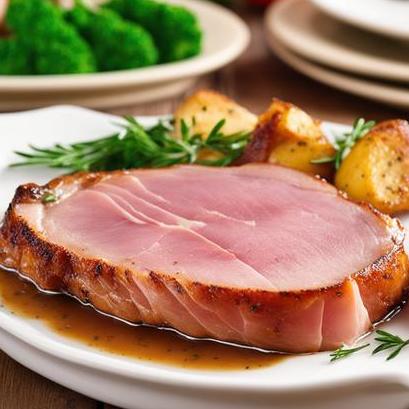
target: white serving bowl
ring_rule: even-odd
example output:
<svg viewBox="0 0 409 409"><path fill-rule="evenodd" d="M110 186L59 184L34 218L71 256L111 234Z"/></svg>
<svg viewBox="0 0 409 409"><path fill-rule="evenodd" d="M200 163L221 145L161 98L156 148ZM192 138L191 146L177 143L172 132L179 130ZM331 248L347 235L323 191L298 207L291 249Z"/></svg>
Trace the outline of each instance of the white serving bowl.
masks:
<svg viewBox="0 0 409 409"><path fill-rule="evenodd" d="M250 37L249 30L243 21L232 12L223 7L208 1L194 0L170 0L170 2L187 7L197 15L204 34L203 52L195 57L178 62L163 64L145 68L108 72L85 74L29 76L0 76L0 110L9 111L60 104L74 104L94 108L104 109L146 102L171 97L182 93L191 87L199 76L216 70L235 60L247 47Z"/></svg>

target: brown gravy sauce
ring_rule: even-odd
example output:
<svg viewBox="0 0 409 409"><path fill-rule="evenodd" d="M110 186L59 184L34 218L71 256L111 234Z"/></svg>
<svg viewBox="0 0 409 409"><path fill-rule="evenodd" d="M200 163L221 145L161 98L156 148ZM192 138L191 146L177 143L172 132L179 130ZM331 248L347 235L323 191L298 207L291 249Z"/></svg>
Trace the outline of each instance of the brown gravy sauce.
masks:
<svg viewBox="0 0 409 409"><path fill-rule="evenodd" d="M133 326L112 318L105 316L65 295L52 295L40 292L34 285L21 279L17 274L0 269L0 303L15 314L31 319L40 320L60 335L79 341L87 345L113 354L192 369L211 370L231 370L256 369L273 365L283 360L285 356L222 344L210 341L190 340L173 332L159 329L140 326Z"/></svg>

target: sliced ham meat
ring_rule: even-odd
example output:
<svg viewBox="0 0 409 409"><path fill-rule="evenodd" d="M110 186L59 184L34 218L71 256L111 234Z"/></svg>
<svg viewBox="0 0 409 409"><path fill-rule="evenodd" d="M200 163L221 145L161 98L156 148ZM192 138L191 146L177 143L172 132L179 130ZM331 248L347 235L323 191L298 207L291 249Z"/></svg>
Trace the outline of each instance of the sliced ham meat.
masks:
<svg viewBox="0 0 409 409"><path fill-rule="evenodd" d="M403 248L403 232L398 222L373 210L368 206L355 204L339 194L331 185L293 170L271 165L258 164L227 168L183 166L157 170L141 170L71 175L57 179L42 187L32 184L19 187L0 231L0 262L7 267L18 270L45 289L67 292L107 313L129 321L173 328L193 337L206 337L273 350L292 352L310 352L335 348L344 343L352 343L400 302L409 281L408 260ZM59 198L53 203L42 203L49 191Z"/></svg>

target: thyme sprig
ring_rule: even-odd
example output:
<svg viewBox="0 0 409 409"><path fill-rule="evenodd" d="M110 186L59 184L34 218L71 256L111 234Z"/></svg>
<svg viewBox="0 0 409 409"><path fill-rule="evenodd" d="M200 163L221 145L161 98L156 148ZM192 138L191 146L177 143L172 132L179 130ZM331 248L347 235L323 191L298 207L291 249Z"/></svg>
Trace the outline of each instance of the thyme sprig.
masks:
<svg viewBox="0 0 409 409"><path fill-rule="evenodd" d="M135 118L127 116L120 132L101 138L67 145L57 144L49 148L40 148L29 144L30 152L14 152L24 160L14 163L10 166L29 166L40 165L55 168L63 168L73 171L93 171L138 168L157 168L169 166L176 164L199 164L211 166L226 166L240 156L248 142L251 133L242 132L226 135L221 131L226 121L221 119L213 128L206 139L199 134L193 133L184 121L181 122L181 135L174 137L173 133L174 129L170 122L161 122L150 128L143 127Z"/></svg>
<svg viewBox="0 0 409 409"><path fill-rule="evenodd" d="M409 339L405 340L398 336L382 330L375 331L379 335L374 340L380 343L377 347L373 352L374 355L380 352L388 350L392 350L390 354L387 356L386 360L390 360L396 357L402 350L404 348L409 345Z"/></svg>
<svg viewBox="0 0 409 409"><path fill-rule="evenodd" d="M367 344L352 348L346 348L346 346L345 345L339 348L331 353L330 354L331 359L330 360L331 362L347 357L352 354L363 349L368 347L370 345L368 342Z"/></svg>
<svg viewBox="0 0 409 409"><path fill-rule="evenodd" d="M336 138L335 143L335 147L336 151L335 155L312 160L311 163L318 164L329 163L333 162L336 169L338 170L342 162L348 155L355 144L361 139L373 128L376 123L375 121L367 121L363 118L357 118L354 123L351 131L347 132Z"/></svg>

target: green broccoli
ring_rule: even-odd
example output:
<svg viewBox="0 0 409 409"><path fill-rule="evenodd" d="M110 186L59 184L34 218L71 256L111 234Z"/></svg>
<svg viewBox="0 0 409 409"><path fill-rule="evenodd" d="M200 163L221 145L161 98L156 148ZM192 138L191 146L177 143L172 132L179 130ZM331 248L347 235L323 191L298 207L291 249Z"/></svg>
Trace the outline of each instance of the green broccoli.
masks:
<svg viewBox="0 0 409 409"><path fill-rule="evenodd" d="M201 50L201 45L202 33L199 24L195 15L183 7L163 3L159 9L158 19L159 23L155 27L155 38L161 51L161 57L163 62L167 62L180 60L197 55Z"/></svg>
<svg viewBox="0 0 409 409"><path fill-rule="evenodd" d="M161 4L155 1L151 0L137 0L133 1L123 0L111 0L106 3L102 6L112 10L119 14L124 18L127 18L132 21L136 22L144 27L150 31L154 27L156 23L156 19L158 12L159 8Z"/></svg>
<svg viewBox="0 0 409 409"><path fill-rule="evenodd" d="M192 57L200 53L202 44L202 32L197 17L191 12L185 8L180 6L162 3L151 0L110 0L104 7L111 9L115 11L124 17L140 25L148 30L152 35L159 52L160 62L167 62L176 61Z"/></svg>
<svg viewBox="0 0 409 409"><path fill-rule="evenodd" d="M20 43L18 39L14 38L9 38L0 40L0 75L28 75L33 73L31 69L32 65L29 57Z"/></svg>
<svg viewBox="0 0 409 409"><path fill-rule="evenodd" d="M94 57L90 48L73 27L66 23L63 17L62 11L48 0L11 0L7 11L6 18L7 25L18 39L21 49L25 51L32 65L30 71L35 74L58 74L95 72L96 68Z"/></svg>
<svg viewBox="0 0 409 409"><path fill-rule="evenodd" d="M117 14L111 10L105 9L94 11L91 10L79 2L77 2L74 8L65 13L66 21L73 25L77 30L90 45L94 52L98 67L102 71L110 71L128 69L147 66L155 64L158 59L158 53L152 38L150 34L143 28L136 24L125 21Z"/></svg>

